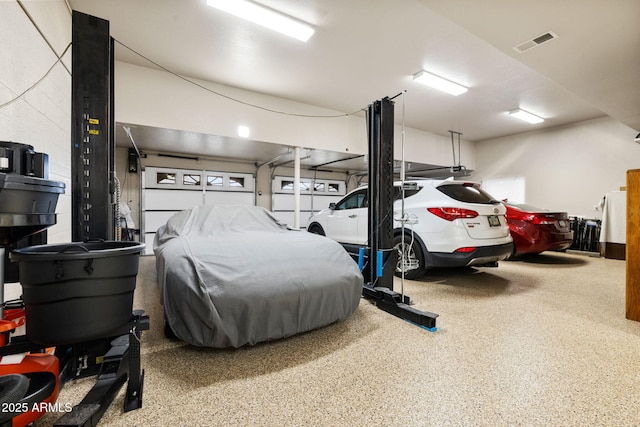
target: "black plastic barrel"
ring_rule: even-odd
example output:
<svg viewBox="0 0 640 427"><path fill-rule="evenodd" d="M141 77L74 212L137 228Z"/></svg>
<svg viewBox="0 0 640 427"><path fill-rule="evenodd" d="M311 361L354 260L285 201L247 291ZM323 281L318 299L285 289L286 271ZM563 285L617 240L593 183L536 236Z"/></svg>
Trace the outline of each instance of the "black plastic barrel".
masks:
<svg viewBox="0 0 640 427"><path fill-rule="evenodd" d="M13 251L10 255L11 261L18 261L26 318L26 335L31 342L46 345L58 345L78 343L123 334L132 314L132 308L140 255L145 245L137 242L113 241L96 242L75 243L33 246Z"/></svg>

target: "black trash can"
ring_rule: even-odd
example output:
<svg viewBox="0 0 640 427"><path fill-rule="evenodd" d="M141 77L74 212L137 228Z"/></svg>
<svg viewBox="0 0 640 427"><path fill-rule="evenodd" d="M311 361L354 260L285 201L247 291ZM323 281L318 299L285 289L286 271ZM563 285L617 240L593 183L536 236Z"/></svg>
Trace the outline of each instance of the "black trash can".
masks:
<svg viewBox="0 0 640 427"><path fill-rule="evenodd" d="M145 245L137 242L111 241L32 246L13 251L10 255L11 261L18 261L26 319L26 335L31 342L46 345L60 345L78 343L120 334L131 318L134 293L139 263L139 257Z"/></svg>

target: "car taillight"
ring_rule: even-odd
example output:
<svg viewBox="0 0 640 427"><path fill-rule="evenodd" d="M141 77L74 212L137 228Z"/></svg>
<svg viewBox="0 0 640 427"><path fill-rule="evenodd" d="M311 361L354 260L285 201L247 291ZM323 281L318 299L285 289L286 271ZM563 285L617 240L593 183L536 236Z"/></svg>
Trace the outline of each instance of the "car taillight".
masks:
<svg viewBox="0 0 640 427"><path fill-rule="evenodd" d="M543 214L536 214L524 212L516 210L510 210L507 214L507 219L510 219L526 221L536 225L545 225L554 224L556 220L554 216L547 217L547 215Z"/></svg>
<svg viewBox="0 0 640 427"><path fill-rule="evenodd" d="M468 253L472 252L477 248L473 247L462 247L455 250L456 253Z"/></svg>
<svg viewBox="0 0 640 427"><path fill-rule="evenodd" d="M547 225L554 224L556 221L555 217L547 217L544 215L534 215L532 221L534 224L538 224Z"/></svg>
<svg viewBox="0 0 640 427"><path fill-rule="evenodd" d="M474 218L478 216L478 212L471 210L462 208L446 207L440 207L436 208L426 208L429 212L439 217L448 221L453 221L457 219L464 218Z"/></svg>

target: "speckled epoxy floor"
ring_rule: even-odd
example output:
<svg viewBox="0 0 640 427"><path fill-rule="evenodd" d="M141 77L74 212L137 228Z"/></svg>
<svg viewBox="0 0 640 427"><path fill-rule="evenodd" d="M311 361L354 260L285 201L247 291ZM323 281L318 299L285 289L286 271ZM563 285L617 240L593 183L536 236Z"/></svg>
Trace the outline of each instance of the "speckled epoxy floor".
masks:
<svg viewBox="0 0 640 427"><path fill-rule="evenodd" d="M162 315L155 278L154 257L141 257L135 307L144 309L151 318L151 330L143 332L142 347L145 382L143 408L122 414L122 391L99 425L110 426L534 426L629 426L640 425L640 323L625 319L625 262L570 254L548 253L533 259L500 263L498 268L432 271L420 281L406 281L405 290L419 309L439 313L437 333L427 331L385 313L363 299L354 315L334 325L287 339L235 350L199 349L166 339L162 331ZM92 385L92 378L66 384L59 397L59 403L77 403ZM35 425L50 425L57 416L49 413Z"/></svg>

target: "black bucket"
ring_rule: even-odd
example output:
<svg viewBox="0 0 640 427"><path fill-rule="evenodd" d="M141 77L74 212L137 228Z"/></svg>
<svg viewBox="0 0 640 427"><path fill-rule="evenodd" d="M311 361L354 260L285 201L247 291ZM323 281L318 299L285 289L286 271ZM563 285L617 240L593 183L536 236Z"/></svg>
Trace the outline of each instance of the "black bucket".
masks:
<svg viewBox="0 0 640 427"><path fill-rule="evenodd" d="M127 325L132 315L132 306L140 255L145 245L137 242L113 241L92 242L33 246L13 251L10 255L11 261L18 261L26 318L26 335L31 342L46 345L60 345L78 343L121 334L121 329Z"/></svg>

